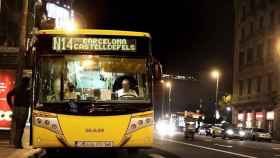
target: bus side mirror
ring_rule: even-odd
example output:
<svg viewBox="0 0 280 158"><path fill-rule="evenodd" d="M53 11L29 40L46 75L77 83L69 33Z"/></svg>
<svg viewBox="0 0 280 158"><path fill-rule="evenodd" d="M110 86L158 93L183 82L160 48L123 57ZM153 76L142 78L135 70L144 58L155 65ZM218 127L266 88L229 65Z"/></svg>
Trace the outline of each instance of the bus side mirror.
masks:
<svg viewBox="0 0 280 158"><path fill-rule="evenodd" d="M156 81L157 81L161 80L162 72L162 67L160 63L154 63L153 66L153 76Z"/></svg>

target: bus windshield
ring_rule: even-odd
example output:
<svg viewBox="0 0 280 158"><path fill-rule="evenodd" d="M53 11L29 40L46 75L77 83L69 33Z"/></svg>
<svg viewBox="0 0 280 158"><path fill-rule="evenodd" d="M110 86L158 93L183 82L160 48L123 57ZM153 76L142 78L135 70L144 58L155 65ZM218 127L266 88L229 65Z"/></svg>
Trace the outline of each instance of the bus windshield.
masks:
<svg viewBox="0 0 280 158"><path fill-rule="evenodd" d="M40 73L39 78L39 99L41 103L53 103L69 101L74 101L76 102L81 101L104 102L115 102L119 103L126 102L148 102L150 101L147 60L143 58L131 58L107 56L87 55L63 55L59 56L44 56L40 57L39 69Z"/></svg>

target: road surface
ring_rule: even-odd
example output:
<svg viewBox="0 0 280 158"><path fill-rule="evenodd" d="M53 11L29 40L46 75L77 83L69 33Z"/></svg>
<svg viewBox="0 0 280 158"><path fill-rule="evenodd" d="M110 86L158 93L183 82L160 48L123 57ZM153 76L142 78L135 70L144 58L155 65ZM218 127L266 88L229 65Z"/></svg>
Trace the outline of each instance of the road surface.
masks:
<svg viewBox="0 0 280 158"><path fill-rule="evenodd" d="M194 141L190 140L186 140L183 135L183 134L179 133L173 137L161 137L157 135L155 137L155 143L154 148L150 149L141 150L137 153L129 153L124 150L120 150L116 151L112 150L78 151L66 151L52 152L51 154L47 154L43 157L52 158L64 156L71 157L99 158L103 157L110 158L275 158L280 157L280 145L275 143L269 143L249 141L231 140L224 140L220 138L215 138L203 136L196 136Z"/></svg>

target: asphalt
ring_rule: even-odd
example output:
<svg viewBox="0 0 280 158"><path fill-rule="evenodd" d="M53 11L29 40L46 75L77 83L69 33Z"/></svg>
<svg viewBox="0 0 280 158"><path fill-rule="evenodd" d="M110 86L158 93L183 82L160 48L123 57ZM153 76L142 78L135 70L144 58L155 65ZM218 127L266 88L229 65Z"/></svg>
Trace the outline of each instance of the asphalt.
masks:
<svg viewBox="0 0 280 158"><path fill-rule="evenodd" d="M72 151L66 150L53 152L45 155L46 158L55 158L61 157L66 155L71 158L73 157L96 158L102 157L111 158L275 158L280 157L280 144L273 143L257 142L252 141L228 140L224 140L220 138L216 138L201 136L196 135L195 140L189 140L185 139L182 133L178 133L173 137L161 137L157 135L155 137L155 146L151 149L140 150L137 154L135 153L129 153L124 150L104 150Z"/></svg>
<svg viewBox="0 0 280 158"><path fill-rule="evenodd" d="M19 150L12 148L8 145L8 140L2 139L6 137L0 132L0 158L13 157L17 158L24 157L58 158L62 157L73 158L81 157L86 158L104 158L102 157L111 158L275 158L280 157L280 144L276 143L271 143L251 141L245 140L246 141L234 140L224 140L220 138L216 138L201 136L196 135L194 140L185 139L182 133L178 133L172 137L161 137L156 134L155 137L155 143L153 149L145 149L141 150L137 153L130 153L125 150L110 150L106 149L100 150L101 149L93 150L71 150L67 149L61 150L52 150L47 153L44 149L39 156L34 154L39 152L27 147L26 149ZM29 138L25 138L26 141Z"/></svg>
<svg viewBox="0 0 280 158"><path fill-rule="evenodd" d="M215 138L203 136L196 136L194 141L188 140L184 138L183 134L178 134L174 137L170 138L161 138L157 137L156 144L161 144L160 146L156 146L157 148L175 153L181 157L199 157L204 158L204 157L208 158L215 157L215 158L230 157L261 158L267 158L280 157L280 145L275 143L271 143L251 141L247 140L243 141L237 140L224 140L220 138Z"/></svg>

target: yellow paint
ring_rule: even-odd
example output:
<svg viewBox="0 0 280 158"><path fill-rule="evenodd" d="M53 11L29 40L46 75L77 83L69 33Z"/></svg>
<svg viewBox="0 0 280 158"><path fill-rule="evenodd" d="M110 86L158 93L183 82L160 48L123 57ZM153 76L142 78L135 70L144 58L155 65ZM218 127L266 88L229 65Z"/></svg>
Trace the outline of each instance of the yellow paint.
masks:
<svg viewBox="0 0 280 158"><path fill-rule="evenodd" d="M63 147L63 144L58 141L58 140L55 133L52 132L47 129L45 129L40 127L34 126L32 128L33 132L32 136L33 136L32 142L32 146L36 148L37 147Z"/></svg>
<svg viewBox="0 0 280 158"><path fill-rule="evenodd" d="M128 140L122 147L152 147L153 141L153 125L148 126L139 129L131 133L127 134L127 128L129 127L130 119L132 118L151 117L153 114L152 110L147 112L133 114L110 116L86 116L64 115L58 114L57 117L62 131L61 135L55 133L47 129L33 125L33 147L64 147L63 143L68 147L75 147L75 141L113 141L113 147L120 147L123 142L126 138L130 138ZM36 110L33 116L49 116L53 117L55 114L51 113L41 112Z"/></svg>
<svg viewBox="0 0 280 158"><path fill-rule="evenodd" d="M147 127L140 129L136 131L131 134L131 137L127 143L127 144L124 145L124 147L152 147L153 143L153 126L148 126L150 127Z"/></svg>

